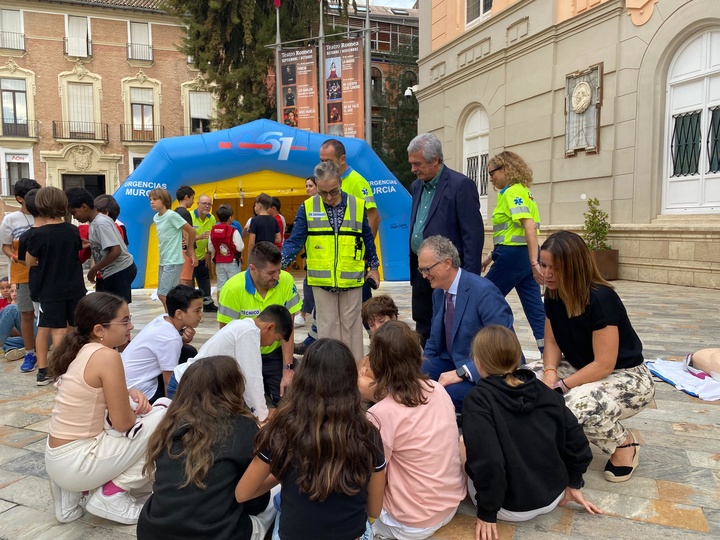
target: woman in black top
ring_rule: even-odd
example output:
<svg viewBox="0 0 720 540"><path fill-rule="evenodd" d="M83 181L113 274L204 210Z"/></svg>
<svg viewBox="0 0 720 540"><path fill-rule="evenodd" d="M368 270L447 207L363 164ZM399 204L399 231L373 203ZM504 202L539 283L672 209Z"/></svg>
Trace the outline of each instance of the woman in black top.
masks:
<svg viewBox="0 0 720 540"><path fill-rule="evenodd" d="M622 426L621 420L637 414L654 399L654 385L650 373L644 363L641 342L631 325L625 308L616 292L601 276L584 241L576 234L563 230L550 236L541 247L540 264L544 274L546 290L545 298L546 320L542 374L544 383L565 395L566 403L583 427L589 441L611 456L605 467L605 479L612 482L623 482L630 478L638 463L639 446L632 433Z"/></svg>

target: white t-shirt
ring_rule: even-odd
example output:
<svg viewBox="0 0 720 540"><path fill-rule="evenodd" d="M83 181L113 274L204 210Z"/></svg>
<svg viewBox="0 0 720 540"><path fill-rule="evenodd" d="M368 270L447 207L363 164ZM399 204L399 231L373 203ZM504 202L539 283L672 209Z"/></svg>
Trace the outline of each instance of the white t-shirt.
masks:
<svg viewBox="0 0 720 540"><path fill-rule="evenodd" d="M179 383L183 373L187 370L190 364L202 358L220 355L227 355L235 358L245 379L245 390L243 397L251 411L260 421L264 421L268 415L268 410L265 398L262 371L262 362L260 350L260 331L252 318L231 321L210 338L200 349L196 357L178 366L174 370L175 379Z"/></svg>
<svg viewBox="0 0 720 540"><path fill-rule="evenodd" d="M157 390L157 377L164 371L172 371L178 364L183 343L181 335L174 325L165 319L166 315L163 314L150 321L130 343L122 353L122 357L128 389L136 388L149 398L153 396Z"/></svg>
<svg viewBox="0 0 720 540"><path fill-rule="evenodd" d="M244 244L241 237L241 234L235 229L232 236L232 240L237 251L237 252L242 253L244 249ZM215 253L215 249L212 241L210 240L207 245L209 254L210 252L213 257Z"/></svg>

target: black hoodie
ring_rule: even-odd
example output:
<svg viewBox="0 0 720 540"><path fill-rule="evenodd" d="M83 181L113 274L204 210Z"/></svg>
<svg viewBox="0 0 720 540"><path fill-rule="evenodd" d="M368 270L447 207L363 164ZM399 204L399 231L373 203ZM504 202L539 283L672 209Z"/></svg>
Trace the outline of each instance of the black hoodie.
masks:
<svg viewBox="0 0 720 540"><path fill-rule="evenodd" d="M498 511L501 507L508 511L523 512L542 508L553 502L567 486L578 488L582 486L582 477L592 459L592 454L586 437L576 418L565 405L563 396L550 389L529 370L521 369L514 373L524 383L514 388L507 385L503 377L492 376L481 379L465 396L462 411L462 429L467 452L466 470L477 491L477 518L487 522L496 522Z"/></svg>

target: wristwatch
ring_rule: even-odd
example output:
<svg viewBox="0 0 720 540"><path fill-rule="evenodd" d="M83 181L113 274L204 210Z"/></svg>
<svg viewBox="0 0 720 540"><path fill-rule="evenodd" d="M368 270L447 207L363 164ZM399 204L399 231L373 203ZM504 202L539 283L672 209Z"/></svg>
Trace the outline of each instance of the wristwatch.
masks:
<svg viewBox="0 0 720 540"><path fill-rule="evenodd" d="M284 364L283 366L283 370L288 371L292 371L294 368L293 364Z"/></svg>
<svg viewBox="0 0 720 540"><path fill-rule="evenodd" d="M456 374L462 379L467 379L467 373L464 368L465 367L460 367L456 369Z"/></svg>

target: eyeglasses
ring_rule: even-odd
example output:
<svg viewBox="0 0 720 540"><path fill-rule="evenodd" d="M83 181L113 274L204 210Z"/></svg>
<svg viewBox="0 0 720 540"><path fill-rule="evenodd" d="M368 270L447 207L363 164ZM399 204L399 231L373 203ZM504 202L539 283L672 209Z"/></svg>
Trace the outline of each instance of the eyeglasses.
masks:
<svg viewBox="0 0 720 540"><path fill-rule="evenodd" d="M104 326L107 325L124 325L127 327L131 325L132 321L132 316L129 316L128 318L118 322L109 322L104 324Z"/></svg>
<svg viewBox="0 0 720 540"><path fill-rule="evenodd" d="M341 188L338 187L329 191L322 191L324 190L317 189L317 194L321 196L321 197L330 196L336 196L340 193L341 189Z"/></svg>
<svg viewBox="0 0 720 540"><path fill-rule="evenodd" d="M495 172L502 169L502 167L498 167L494 169L488 171L488 174L491 178Z"/></svg>
<svg viewBox="0 0 720 540"><path fill-rule="evenodd" d="M417 268L418 272L422 275L428 275L433 268L439 264L443 262L444 261L438 261L432 265L424 268L419 267Z"/></svg>

